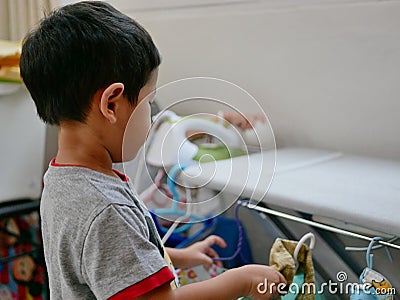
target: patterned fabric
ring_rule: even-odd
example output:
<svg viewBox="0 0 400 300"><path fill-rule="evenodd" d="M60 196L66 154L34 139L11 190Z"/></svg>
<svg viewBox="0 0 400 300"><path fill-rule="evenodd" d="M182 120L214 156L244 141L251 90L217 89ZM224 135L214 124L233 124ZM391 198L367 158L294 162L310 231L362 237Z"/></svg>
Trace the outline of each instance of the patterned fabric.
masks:
<svg viewBox="0 0 400 300"><path fill-rule="evenodd" d="M0 249L2 258L17 256L9 262L0 265L0 300L23 300L38 300L47 299L47 290L45 280L45 265L41 247L41 237L38 213L33 211L32 213L13 218L4 219L0 221Z"/></svg>
<svg viewBox="0 0 400 300"><path fill-rule="evenodd" d="M378 272L374 270L366 267L360 276L360 284L353 287L350 299L353 300L378 300L382 299L387 300L392 300L395 293L395 290L387 278Z"/></svg>
<svg viewBox="0 0 400 300"><path fill-rule="evenodd" d="M297 258L299 265L298 270L296 270L295 262L293 256L294 251L297 245L297 241L293 241L277 238L272 247L270 253L270 265L274 267L284 275L289 285L292 284L295 275L299 272L304 273L304 284L307 286L313 285L315 281L314 276L314 271L311 252L307 245L303 244L300 250ZM300 288L296 299L305 300L312 300L315 298L315 294L307 288L304 289Z"/></svg>

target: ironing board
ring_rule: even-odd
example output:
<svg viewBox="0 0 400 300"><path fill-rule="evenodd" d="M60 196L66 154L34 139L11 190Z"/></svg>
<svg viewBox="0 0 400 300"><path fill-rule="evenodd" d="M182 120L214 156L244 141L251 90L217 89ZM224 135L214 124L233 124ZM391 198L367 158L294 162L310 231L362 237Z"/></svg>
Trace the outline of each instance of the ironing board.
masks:
<svg viewBox="0 0 400 300"><path fill-rule="evenodd" d="M186 168L185 175L186 182L192 185L205 186L217 190L226 190L244 197L262 201L268 204L275 205L313 215L318 221L335 222L344 225L352 224L385 233L399 235L400 231L400 162L352 155L323 150L299 148L283 148L276 151L276 171L269 189L266 194L274 167L274 151L267 151L215 162L201 164L201 171L197 165ZM229 173L233 175L228 178Z"/></svg>

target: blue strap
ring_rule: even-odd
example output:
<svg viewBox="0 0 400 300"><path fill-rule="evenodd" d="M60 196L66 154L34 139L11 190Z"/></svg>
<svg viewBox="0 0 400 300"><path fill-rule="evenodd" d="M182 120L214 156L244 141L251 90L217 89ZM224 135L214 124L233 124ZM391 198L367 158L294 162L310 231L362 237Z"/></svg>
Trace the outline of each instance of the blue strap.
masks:
<svg viewBox="0 0 400 300"><path fill-rule="evenodd" d="M369 244L368 249L367 247L366 257L366 261L368 268L373 269L373 254L371 254L371 252L372 248L376 241L382 240L382 238L380 237L374 237Z"/></svg>
<svg viewBox="0 0 400 300"><path fill-rule="evenodd" d="M174 202L172 207L178 209L179 195L176 189L176 181L175 183L176 177L178 172L182 171L187 167L183 165L176 165L172 167L167 177L167 183L172 193Z"/></svg>

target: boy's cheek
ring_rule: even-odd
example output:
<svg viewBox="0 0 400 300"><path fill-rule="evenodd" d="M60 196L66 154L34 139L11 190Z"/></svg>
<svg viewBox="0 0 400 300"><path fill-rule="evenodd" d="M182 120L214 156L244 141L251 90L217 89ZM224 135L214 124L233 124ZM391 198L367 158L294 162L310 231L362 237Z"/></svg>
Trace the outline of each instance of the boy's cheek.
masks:
<svg viewBox="0 0 400 300"><path fill-rule="evenodd" d="M146 103L140 103L133 112L127 124L123 140L123 160L128 161L134 159L137 154L139 150L145 142L148 136L151 125L150 110L150 106Z"/></svg>

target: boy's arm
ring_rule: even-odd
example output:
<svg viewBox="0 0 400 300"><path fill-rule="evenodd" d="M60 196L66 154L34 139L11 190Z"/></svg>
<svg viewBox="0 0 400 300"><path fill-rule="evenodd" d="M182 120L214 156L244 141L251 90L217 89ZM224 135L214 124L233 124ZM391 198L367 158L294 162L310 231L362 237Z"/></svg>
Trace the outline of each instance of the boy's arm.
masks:
<svg viewBox="0 0 400 300"><path fill-rule="evenodd" d="M282 275L277 271L270 267L259 265L245 265L247 266L229 270L214 278L201 282L191 284L172 290L169 284L165 284L136 299L145 300L161 299L170 300L179 300L183 299L198 300L214 299L223 300L230 300L238 298L242 296L247 296L254 300L259 299L271 299L271 297L276 295L279 290L281 293L286 285L286 281ZM267 287L264 286L266 282Z"/></svg>

